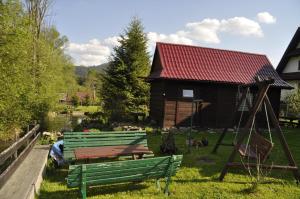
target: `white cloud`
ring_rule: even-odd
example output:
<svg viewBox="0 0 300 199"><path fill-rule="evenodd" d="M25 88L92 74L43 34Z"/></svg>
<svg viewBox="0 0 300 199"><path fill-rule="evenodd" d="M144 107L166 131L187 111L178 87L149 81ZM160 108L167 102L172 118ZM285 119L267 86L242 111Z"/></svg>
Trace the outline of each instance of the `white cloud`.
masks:
<svg viewBox="0 0 300 199"><path fill-rule="evenodd" d="M153 52L154 51L155 43L158 42L166 42L184 44L189 44L189 45L193 44L193 41L185 36L184 33L179 31L173 34L165 35L167 34L162 34L154 32L149 32L147 35L148 41L148 45L149 51Z"/></svg>
<svg viewBox="0 0 300 199"><path fill-rule="evenodd" d="M220 40L217 34L218 30L219 30L220 24L219 20L207 18L199 22L195 22L187 23L186 25L186 29L187 29L185 33L187 36L193 39L201 42L210 43L220 43Z"/></svg>
<svg viewBox="0 0 300 199"><path fill-rule="evenodd" d="M276 22L276 18L269 13L267 12L261 12L257 14L257 20L262 23L271 24L277 23Z"/></svg>
<svg viewBox="0 0 300 199"><path fill-rule="evenodd" d="M112 36L114 37L109 37L105 39L104 39L103 43L106 45L113 47L114 46L118 46L120 44L119 41L121 38L118 36Z"/></svg>
<svg viewBox="0 0 300 199"><path fill-rule="evenodd" d="M75 64L80 65L84 65L88 66L101 64L107 62L109 56L111 52L111 50L108 46L101 43L102 42L96 39L92 39L87 43L81 43L83 44L75 43L71 43L66 47L66 51L74 58Z"/></svg>
<svg viewBox="0 0 300 199"><path fill-rule="evenodd" d="M247 18L243 17L233 17L235 18L230 18L226 20L225 19L221 20L220 32L221 31L222 31L230 33L237 35L247 36L262 37L263 37L263 32L259 24L256 22Z"/></svg>
<svg viewBox="0 0 300 199"><path fill-rule="evenodd" d="M236 17L232 18L219 20L217 19L206 18L199 22L191 22L186 24L184 29L178 31L172 34L162 34L154 32L148 32L149 46L151 52L155 46L155 42L161 41L162 42L168 42L175 43L186 44L190 45L196 42L200 42L213 44L217 44L221 42L219 36L220 32L226 32L230 34L245 36L263 37L263 32L259 24L254 21L244 17Z"/></svg>
<svg viewBox="0 0 300 199"><path fill-rule="evenodd" d="M155 32L151 32L147 33L148 41L148 50L153 53L156 42L167 42L191 45L197 43L217 44L221 42L220 38L220 34L229 34L250 37L255 37L259 38L264 36L261 26L255 21L245 17L232 17L234 18L222 19L218 19L206 18L200 21L191 22L187 23L182 29L170 34L166 34ZM98 65L107 62L114 46L119 45L120 36L112 36L102 40L94 39L91 40L86 43L70 43L65 50L74 58L76 65L87 65L85 66ZM275 23L276 18L266 12L256 14L259 22L266 23Z"/></svg>

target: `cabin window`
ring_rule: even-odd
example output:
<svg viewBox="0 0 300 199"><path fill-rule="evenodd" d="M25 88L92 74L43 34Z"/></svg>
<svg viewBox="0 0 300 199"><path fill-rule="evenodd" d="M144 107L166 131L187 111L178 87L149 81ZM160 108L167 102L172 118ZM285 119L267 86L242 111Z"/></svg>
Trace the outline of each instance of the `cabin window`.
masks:
<svg viewBox="0 0 300 199"><path fill-rule="evenodd" d="M244 99L241 103L238 109L238 111L249 111L249 108L247 104L246 99ZM253 103L253 95L252 93L248 93L247 96L248 100L250 104L251 107ZM236 104L237 104L242 96L242 93L237 93Z"/></svg>
<svg viewBox="0 0 300 199"><path fill-rule="evenodd" d="M182 95L183 97L192 98L194 97L194 91L191 89L183 89L182 91Z"/></svg>

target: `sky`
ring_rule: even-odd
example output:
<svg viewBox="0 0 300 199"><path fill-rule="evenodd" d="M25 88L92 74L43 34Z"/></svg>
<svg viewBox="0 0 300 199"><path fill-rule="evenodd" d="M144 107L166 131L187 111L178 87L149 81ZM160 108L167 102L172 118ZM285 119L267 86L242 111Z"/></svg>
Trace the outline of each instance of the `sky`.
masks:
<svg viewBox="0 0 300 199"><path fill-rule="evenodd" d="M164 42L185 44L206 47L234 50L263 54L266 54L275 68L280 60L285 50L296 30L300 25L300 0L228 0L224 1L218 0L101 0L54 0L48 19L51 23L55 25L60 33L68 37L69 42L65 49L67 54L71 56L75 65L91 66L102 64L107 62L114 46L118 45L118 41L119 35L124 33L124 30L135 16L139 17L143 24L145 33L148 38L148 48L150 55L153 55L156 41Z"/></svg>

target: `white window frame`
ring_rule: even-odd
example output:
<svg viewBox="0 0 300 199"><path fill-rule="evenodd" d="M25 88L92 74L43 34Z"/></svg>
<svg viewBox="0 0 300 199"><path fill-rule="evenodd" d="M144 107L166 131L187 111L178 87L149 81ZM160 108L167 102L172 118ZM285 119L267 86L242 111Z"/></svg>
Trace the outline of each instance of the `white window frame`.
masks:
<svg viewBox="0 0 300 199"><path fill-rule="evenodd" d="M194 96L194 90L192 89L182 89L182 97L187 98L193 98Z"/></svg>

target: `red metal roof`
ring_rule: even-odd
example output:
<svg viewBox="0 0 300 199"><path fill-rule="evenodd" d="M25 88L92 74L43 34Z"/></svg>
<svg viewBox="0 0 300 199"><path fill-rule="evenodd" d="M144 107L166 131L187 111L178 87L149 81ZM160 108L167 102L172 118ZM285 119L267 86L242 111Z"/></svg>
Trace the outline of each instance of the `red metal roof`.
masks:
<svg viewBox="0 0 300 199"><path fill-rule="evenodd" d="M269 77L275 78L274 86L290 88L289 84L282 80L277 73L268 59L265 55L242 52L209 48L194 46L174 44L164 43L156 43L156 54L158 53L162 67L154 66L155 60L153 60L153 64L150 76L148 77L151 79L163 78L164 79L189 80L200 81L208 81L224 83L243 84L250 84L255 82L254 77L258 75L263 79ZM155 54L154 59L159 57Z"/></svg>

